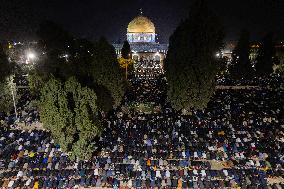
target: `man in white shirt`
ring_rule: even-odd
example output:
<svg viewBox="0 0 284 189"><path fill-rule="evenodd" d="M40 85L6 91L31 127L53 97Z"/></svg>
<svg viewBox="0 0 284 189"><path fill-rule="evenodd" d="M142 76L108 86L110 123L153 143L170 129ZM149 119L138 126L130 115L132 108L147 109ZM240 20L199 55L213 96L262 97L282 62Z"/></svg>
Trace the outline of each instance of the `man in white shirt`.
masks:
<svg viewBox="0 0 284 189"><path fill-rule="evenodd" d="M130 188L132 188L132 179L130 178L127 183L127 186Z"/></svg>
<svg viewBox="0 0 284 189"><path fill-rule="evenodd" d="M167 167L166 174L166 178L170 178L170 172Z"/></svg>
<svg viewBox="0 0 284 189"><path fill-rule="evenodd" d="M25 186L27 186L28 187L31 183L31 178L30 178L26 181Z"/></svg>
<svg viewBox="0 0 284 189"><path fill-rule="evenodd" d="M198 156L197 152L194 152L194 158L197 159L198 157Z"/></svg>
<svg viewBox="0 0 284 189"><path fill-rule="evenodd" d="M14 182L14 180L10 180L9 185L8 183L8 188L13 188Z"/></svg>
<svg viewBox="0 0 284 189"><path fill-rule="evenodd" d="M158 178L162 178L160 171L161 170L156 170L156 177Z"/></svg>
<svg viewBox="0 0 284 189"><path fill-rule="evenodd" d="M226 177L228 176L228 171L224 169L223 172Z"/></svg>
<svg viewBox="0 0 284 189"><path fill-rule="evenodd" d="M96 168L94 171L94 176L98 176L99 174L99 170Z"/></svg>
<svg viewBox="0 0 284 189"><path fill-rule="evenodd" d="M19 178L23 177L23 171L20 170L17 175L17 178Z"/></svg>
<svg viewBox="0 0 284 189"><path fill-rule="evenodd" d="M205 170L201 170L201 175L202 177L206 177L206 173Z"/></svg>

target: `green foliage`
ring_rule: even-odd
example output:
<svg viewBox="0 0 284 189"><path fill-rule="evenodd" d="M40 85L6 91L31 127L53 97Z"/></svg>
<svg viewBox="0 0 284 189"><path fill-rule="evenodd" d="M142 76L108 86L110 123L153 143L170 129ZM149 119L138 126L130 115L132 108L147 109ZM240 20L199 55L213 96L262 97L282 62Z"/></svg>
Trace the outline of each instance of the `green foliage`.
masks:
<svg viewBox="0 0 284 189"><path fill-rule="evenodd" d="M196 1L193 5L190 12L189 18L181 23L170 38L169 49L165 63L166 75L168 83L168 100L176 110L195 108L198 109L202 109L206 107L215 90L216 83L215 78L218 71L218 63L220 60L215 57L216 52L220 52L223 43L222 41L224 36L223 29L217 18L207 7L204 1Z"/></svg>
<svg viewBox="0 0 284 189"><path fill-rule="evenodd" d="M231 73L232 78L237 79L246 78L244 79L249 79L253 77L254 75L254 71L251 64L249 56L250 54L251 49L250 46L250 34L248 31L244 30L241 33L240 38L232 54L232 66L230 70L230 75Z"/></svg>
<svg viewBox="0 0 284 189"><path fill-rule="evenodd" d="M72 152L72 156L73 158L77 157L81 159L89 159L94 151L94 141L97 136L100 136L101 130L101 125L98 120L97 103L96 105L97 97L94 91L86 87L82 87L75 78L71 78L64 82L54 79L49 80L42 89L41 94L41 101L40 105L41 109L40 113L43 126L50 131L55 140L65 152Z"/></svg>
<svg viewBox="0 0 284 189"><path fill-rule="evenodd" d="M5 82L5 81L7 78L8 77L12 74L14 67L15 66L14 63L10 63L8 60L8 58L4 51L3 47L2 47L0 43L0 82Z"/></svg>
<svg viewBox="0 0 284 189"><path fill-rule="evenodd" d="M76 53L68 58L68 60L67 64L70 65L72 73L73 73L82 85L85 85L91 87L94 83L92 68L93 68L93 59L94 59L93 55L94 49L94 45L92 42L82 39L77 39L75 45Z"/></svg>
<svg viewBox="0 0 284 189"><path fill-rule="evenodd" d="M95 44L83 39L76 39L67 32L54 23L48 22L44 22L41 26L38 32L42 48L46 53L41 57L41 61L37 64L33 73L31 73L30 82L31 89L40 89L42 83L46 82L53 77L62 81L66 81L71 77L75 77L79 83L83 86L89 87L95 91L98 97L98 104L101 110L107 111L118 106L123 98L125 90L125 83L122 70L120 70L114 48L104 39L100 40Z"/></svg>
<svg viewBox="0 0 284 189"><path fill-rule="evenodd" d="M40 96L40 91L44 85L45 83L44 78L41 74L40 76L40 72L37 72L33 70L31 71L30 72L28 76L28 82L30 91L32 95L38 99Z"/></svg>
<svg viewBox="0 0 284 189"><path fill-rule="evenodd" d="M94 87L94 91L96 92L97 98L97 104L99 108L100 111L104 111L107 112L113 109L114 100L110 91L103 85L96 84Z"/></svg>
<svg viewBox="0 0 284 189"><path fill-rule="evenodd" d="M10 63L8 60L7 56L4 51L0 43L0 106L0 112L6 112L6 113L12 110L13 106L13 104L12 89L15 94L16 94L16 87L14 83L12 82L13 80L11 74L13 73L15 65L14 63Z"/></svg>
<svg viewBox="0 0 284 189"><path fill-rule="evenodd" d="M13 102L12 89L15 95L15 100L17 101L18 98L16 96L16 87L14 83L12 83L12 79L10 78L3 82L0 82L0 104L1 104L0 108L0 112L4 112L9 113L13 108Z"/></svg>
<svg viewBox="0 0 284 189"><path fill-rule="evenodd" d="M274 72L276 73L283 74L284 72L284 57L282 56L275 56L273 60L274 63L273 68Z"/></svg>
<svg viewBox="0 0 284 189"><path fill-rule="evenodd" d="M64 51L72 46L73 48L73 43L74 43L72 35L70 34L57 24L51 21L43 21L40 25L40 26L37 32L37 36L39 37L39 43L41 47L42 48L48 51L46 52L48 53L52 51L56 52L60 52Z"/></svg>
<svg viewBox="0 0 284 189"><path fill-rule="evenodd" d="M78 70L77 68L80 61L77 56L75 62L75 58L71 61L64 55L67 55L72 58L78 53L78 46L81 46L80 41L74 39L71 34L70 34L58 25L52 22L48 21L41 22L41 24L37 33L39 40L39 47L44 53L39 59L33 70L28 74L32 76L29 79L31 88L40 91L41 83L47 82L50 78L54 77L63 81L65 81L72 76L76 76L75 73L81 73L79 68Z"/></svg>
<svg viewBox="0 0 284 189"><path fill-rule="evenodd" d="M94 79L97 84L105 87L110 93L112 97L113 101L112 103L114 108L116 108L121 102L123 98L125 91L126 82L125 82L122 70L120 68L115 52L114 47L107 42L104 38L102 38L96 43L95 48L94 55L94 59L92 63L93 69L92 67L93 75ZM112 99L104 99L107 100L103 102L103 104L107 103ZM95 88L96 93L100 93L102 92L98 92ZM104 110L107 111L109 110Z"/></svg>
<svg viewBox="0 0 284 189"><path fill-rule="evenodd" d="M129 44L128 41L124 41L124 42L121 52L122 58L127 59L131 58L130 57L131 49Z"/></svg>
<svg viewBox="0 0 284 189"><path fill-rule="evenodd" d="M273 42L273 35L272 33L268 33L263 39L256 59L256 71L257 75L262 76L268 75L272 73L273 71L273 64L274 66L273 58L275 55L275 50Z"/></svg>
<svg viewBox="0 0 284 189"><path fill-rule="evenodd" d="M119 58L118 61L119 64L122 69L126 69L126 67L130 69L133 68L134 62L134 60L130 58L129 59Z"/></svg>

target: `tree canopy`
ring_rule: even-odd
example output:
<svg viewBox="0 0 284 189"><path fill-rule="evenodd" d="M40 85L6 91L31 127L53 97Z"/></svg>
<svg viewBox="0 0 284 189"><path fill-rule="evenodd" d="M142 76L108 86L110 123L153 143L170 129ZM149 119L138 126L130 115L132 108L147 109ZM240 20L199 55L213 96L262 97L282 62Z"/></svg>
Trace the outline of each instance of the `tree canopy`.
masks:
<svg viewBox="0 0 284 189"><path fill-rule="evenodd" d="M14 66L14 64L9 62L8 59L8 58L1 44L0 45L0 82L5 82L5 81L7 78L8 77L12 74Z"/></svg>
<svg viewBox="0 0 284 189"><path fill-rule="evenodd" d="M231 76L235 79L239 79L243 78L248 79L253 77L254 76L254 72L249 56L251 51L250 44L250 33L246 30L242 30L239 40L232 54L232 65L230 70Z"/></svg>
<svg viewBox="0 0 284 189"><path fill-rule="evenodd" d="M58 25L49 21L45 21L40 24L39 30L38 28L37 34L39 38L39 43L38 47L43 53L39 55L39 61L35 64L34 69L30 70L29 77L29 83L30 87L34 93L34 94L38 94L46 82L53 77L65 81L70 77L74 75L74 68L73 64L68 64L68 58L75 54L75 41L72 36Z"/></svg>
<svg viewBox="0 0 284 189"><path fill-rule="evenodd" d="M0 112L6 112L6 113L12 110L13 106L13 104L12 89L15 94L16 94L16 87L13 81L12 72L13 74L15 64L8 61L8 58L2 47L1 43L0 45L0 106Z"/></svg>
<svg viewBox="0 0 284 189"><path fill-rule="evenodd" d="M274 58L276 52L275 51L273 40L273 33L269 33L265 35L260 46L260 50L259 48L258 53L256 60L256 71L257 75L262 76L268 75L272 73L273 72L273 68L274 60L276 60L275 57Z"/></svg>
<svg viewBox="0 0 284 189"><path fill-rule="evenodd" d="M46 21L41 24L39 29L37 33L39 38L39 47L44 52L35 66L35 69L31 71L30 75L32 75L30 79L32 84L39 83L36 81L31 81L35 78L41 77L40 81L47 82L49 78L54 77L64 81L73 76L84 86L92 86L94 83L92 76L92 62L93 58L94 44L88 40L82 39L77 39L58 25L52 22Z"/></svg>
<svg viewBox="0 0 284 189"><path fill-rule="evenodd" d="M42 84L48 81L52 77L65 81L74 76L80 84L94 90L96 92L98 99L97 101L101 110L107 111L118 106L123 98L125 90L125 84L123 73L119 66L115 52L114 47L111 45L103 38L94 43L84 39L77 39L54 23L48 22L44 22L39 29L38 34L40 41L41 47L45 53L41 58L41 61L36 65L36 69L30 73L30 83L32 88L38 89L43 86Z"/></svg>
<svg viewBox="0 0 284 189"><path fill-rule="evenodd" d="M223 36L224 38L223 28L218 19L208 8L204 1L196 1L192 6L190 12L189 17L180 24L170 38L168 54L165 63L166 75L168 83L168 100L176 110L195 108L200 109L205 108L215 90L216 83L215 78L218 71L218 63L220 60L215 56L218 51L219 53L223 45Z"/></svg>
<svg viewBox="0 0 284 189"><path fill-rule="evenodd" d="M130 57L131 52L130 43L129 45L128 41L124 41L123 48L122 46L121 54L122 58L127 59L131 58Z"/></svg>
<svg viewBox="0 0 284 189"><path fill-rule="evenodd" d="M14 95L16 103L18 99L16 95L16 86L14 82L13 84L12 77L9 78L5 80L7 81L0 82L0 112L10 113L9 112L13 109L14 103L13 105L13 100L12 91L14 92L15 96Z"/></svg>
<svg viewBox="0 0 284 189"><path fill-rule="evenodd" d="M40 92L40 110L41 120L45 128L51 131L52 136L65 152L72 152L72 158L77 157L81 159L89 159L95 148L95 138L101 135L102 127L98 115L98 111L108 111L118 106L123 98L125 89L125 82L122 71L119 66L115 52L114 47L102 38L98 42L94 43L84 39L76 39L67 32L55 24L48 22L44 22L38 32L40 39L40 46L44 52L40 60L36 65L34 70L30 74L29 80L30 87Z"/></svg>
<svg viewBox="0 0 284 189"><path fill-rule="evenodd" d="M98 111L96 101L97 101L97 97L94 91L86 87L82 87L78 81L73 77L64 82L56 79L50 79L44 86L41 92L40 111L41 121L43 122L43 126L50 131L55 140L65 152L72 152L72 158L77 157L80 159L90 159L95 148L95 138L101 134L102 127L98 119Z"/></svg>
<svg viewBox="0 0 284 189"><path fill-rule="evenodd" d="M41 23L37 32L37 36L39 37L39 43L42 49L43 49L48 53L52 51L58 52L67 51L67 49L72 49L73 46L74 48L74 38L70 33L65 30L59 25L51 21L46 20ZM68 50L68 51L72 52L69 50Z"/></svg>
<svg viewBox="0 0 284 189"><path fill-rule="evenodd" d="M92 64L92 69L94 80L98 85L101 85L105 87L110 93L113 100L113 107L117 107L123 99L126 87L126 82L124 79L123 71L120 68L115 52L114 47L107 42L105 38L102 38L95 44L94 57ZM111 100L109 99L105 99L109 101Z"/></svg>

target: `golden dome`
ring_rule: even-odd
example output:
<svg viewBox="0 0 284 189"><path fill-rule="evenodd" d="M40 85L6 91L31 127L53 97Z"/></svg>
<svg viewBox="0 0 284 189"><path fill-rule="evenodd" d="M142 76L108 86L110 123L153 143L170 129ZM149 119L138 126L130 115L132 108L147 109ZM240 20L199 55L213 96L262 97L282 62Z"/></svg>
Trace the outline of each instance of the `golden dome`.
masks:
<svg viewBox="0 0 284 189"><path fill-rule="evenodd" d="M155 33L155 27L151 20L146 17L142 16L139 16L135 18L129 23L127 30L128 33Z"/></svg>

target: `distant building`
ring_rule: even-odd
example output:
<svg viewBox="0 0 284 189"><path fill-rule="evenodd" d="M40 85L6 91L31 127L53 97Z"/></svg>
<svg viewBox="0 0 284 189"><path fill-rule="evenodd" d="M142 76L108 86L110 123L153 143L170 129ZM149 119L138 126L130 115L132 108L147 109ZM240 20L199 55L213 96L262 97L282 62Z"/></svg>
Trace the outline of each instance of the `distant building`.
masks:
<svg viewBox="0 0 284 189"><path fill-rule="evenodd" d="M152 21L148 18L142 15L142 11L140 15L136 17L128 24L127 33L127 39L130 45L132 53L132 58L137 61L142 60L151 60L158 61L162 63L166 56L168 48L168 44L159 44L156 40L156 32L155 27ZM116 52L119 58L121 55L121 50L123 46L123 44L113 44L116 50Z"/></svg>

